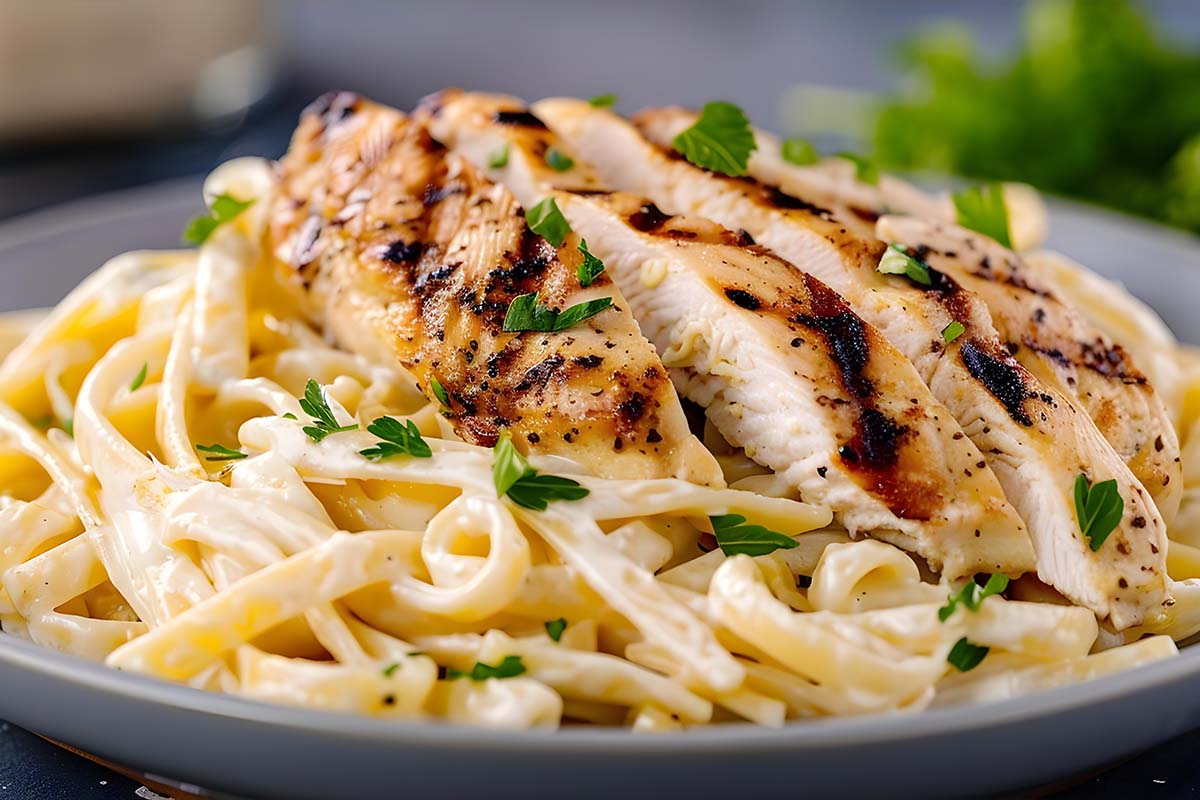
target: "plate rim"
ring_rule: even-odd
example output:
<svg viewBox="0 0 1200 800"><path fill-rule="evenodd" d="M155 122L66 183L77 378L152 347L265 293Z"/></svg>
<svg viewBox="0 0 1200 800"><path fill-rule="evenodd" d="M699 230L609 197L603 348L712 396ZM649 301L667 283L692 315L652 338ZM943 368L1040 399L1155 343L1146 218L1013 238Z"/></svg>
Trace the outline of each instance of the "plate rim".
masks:
<svg viewBox="0 0 1200 800"><path fill-rule="evenodd" d="M318 735L367 740L382 744L563 755L604 747L606 753L625 757L705 754L752 748L757 751L831 749L961 733L979 728L1025 723L1132 696L1200 675L1200 644L1182 646L1176 657L1086 681L985 704L790 721L778 729L745 722L705 726L647 736L632 735L628 728L570 726L551 731L508 731L438 721L387 720L349 713L301 708L193 688L153 677L123 672L88 659L40 646L13 634L0 632L0 664L134 702L166 706L173 710ZM184 207L185 192L191 192L199 212L202 176L191 175L90 196L31 211L0 221L0 253L85 226L111 223L137 213L147 205ZM1144 235L1169 236L1178 244L1200 249L1200 237L1160 223L1073 200L1047 196L1052 216L1057 205L1078 214L1119 220Z"/></svg>

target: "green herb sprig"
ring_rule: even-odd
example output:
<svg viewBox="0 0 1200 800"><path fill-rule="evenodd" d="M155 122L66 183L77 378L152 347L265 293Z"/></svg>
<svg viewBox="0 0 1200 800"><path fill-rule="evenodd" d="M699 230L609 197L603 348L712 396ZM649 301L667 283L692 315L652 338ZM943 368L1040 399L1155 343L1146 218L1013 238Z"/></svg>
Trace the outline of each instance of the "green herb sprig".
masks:
<svg viewBox="0 0 1200 800"><path fill-rule="evenodd" d="M496 169L504 168L508 164L510 147L509 143L505 143L490 155L488 161L489 167Z"/></svg>
<svg viewBox="0 0 1200 800"><path fill-rule="evenodd" d="M592 106L596 108L606 108L615 105L619 98L617 94L613 93L607 93L591 97L587 102Z"/></svg>
<svg viewBox="0 0 1200 800"><path fill-rule="evenodd" d="M950 344L962 336L965 332L965 326L960 322L954 319L942 329L941 333L945 344Z"/></svg>
<svg viewBox="0 0 1200 800"><path fill-rule="evenodd" d="M568 171L573 168L575 163L573 159L555 147L549 147L546 152L544 158L545 163L553 170L559 172L563 172Z"/></svg>
<svg viewBox="0 0 1200 800"><path fill-rule="evenodd" d="M306 384L304 396L298 400L302 410L312 418L312 424L304 427L303 432L316 442L320 442L330 434L358 429L358 425L354 424L343 426L339 425L330 407L324 389L314 379L309 379Z"/></svg>

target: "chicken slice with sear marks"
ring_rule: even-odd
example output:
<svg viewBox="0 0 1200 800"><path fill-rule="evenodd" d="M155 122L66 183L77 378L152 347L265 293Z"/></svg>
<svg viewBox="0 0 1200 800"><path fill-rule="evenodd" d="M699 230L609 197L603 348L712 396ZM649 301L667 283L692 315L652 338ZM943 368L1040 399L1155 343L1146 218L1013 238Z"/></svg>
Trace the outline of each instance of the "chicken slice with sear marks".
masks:
<svg viewBox="0 0 1200 800"><path fill-rule="evenodd" d="M630 194L605 193L590 166L576 158L571 169L558 171L546 165L547 150L567 151L550 132L531 126L517 130L495 121L502 114L526 110L517 98L456 92L439 94L424 104L432 133L441 141L472 159L529 205L550 194L620 286L639 323L661 353L681 394L703 406L723 438L772 470L807 501L829 506L852 535L864 532L917 553L953 580L985 571L1017 575L1035 569L1029 536L979 451L922 382L911 364L828 287L758 246L747 237L700 218L669 217L648 201ZM509 154L501 165L490 156L501 149Z"/></svg>
<svg viewBox="0 0 1200 800"><path fill-rule="evenodd" d="M487 181L480 172L433 141L425 128L399 112L344 93L325 97L304 113L288 153L279 164L281 191L272 213L271 235L276 256L306 289L313 316L349 348L398 362L415 376L426 395L439 401L457 433L468 442L490 447L505 429L523 451L567 457L602 476L626 478L680 477L701 482L721 481L716 461L690 433L678 397L654 349L641 334L618 290L606 275L583 287L575 273L583 258L572 235L557 248L529 229L522 208L505 188ZM612 306L561 331L504 332L505 313L516 297L535 292L543 306L561 310L591 300L612 299Z"/></svg>
<svg viewBox="0 0 1200 800"><path fill-rule="evenodd" d="M1064 301L1054 284L1026 267L1019 256L988 237L956 225L900 216L883 216L876 225L881 239L903 244L929 264L980 296L986 303L999 334L1015 357L1044 383L1076 398L1152 497L1168 525L1179 508L1183 487L1179 440L1166 408L1154 387L1125 350L1087 322L1077 310Z"/></svg>
<svg viewBox="0 0 1200 800"><path fill-rule="evenodd" d="M581 101L556 99L535 103L532 111L612 185L648 197L669 212L699 214L731 228L744 228L761 244L832 287L910 359L935 396L945 404L979 448L1028 527L1036 555L1039 577L1076 603L1088 607L1119 629L1134 625L1167 600L1165 561L1165 525L1148 493L1074 400L1045 386L1015 360L999 340L984 302L944 273L928 269L928 285L876 271L887 245L874 237L874 225L844 209L816 205L749 178L728 178L691 165L674 152L651 118L641 118L641 130L607 110L596 109ZM1126 507L1116 528L1094 552L1076 520L1072 487L1081 473L1092 483L1114 479ZM963 326L964 332L947 344L943 333L953 321Z"/></svg>

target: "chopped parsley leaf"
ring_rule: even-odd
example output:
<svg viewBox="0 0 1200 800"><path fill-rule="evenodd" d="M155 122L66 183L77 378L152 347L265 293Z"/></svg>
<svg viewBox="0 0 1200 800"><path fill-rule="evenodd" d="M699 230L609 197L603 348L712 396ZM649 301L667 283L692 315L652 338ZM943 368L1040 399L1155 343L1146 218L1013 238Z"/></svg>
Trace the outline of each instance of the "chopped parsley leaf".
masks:
<svg viewBox="0 0 1200 800"><path fill-rule="evenodd" d="M143 385L147 377L148 369L148 363L144 363L139 371L131 383L129 387L130 392L135 391Z"/></svg>
<svg viewBox="0 0 1200 800"><path fill-rule="evenodd" d="M757 147L748 119L739 107L730 103L717 101L706 103L694 124L677 135L673 141L674 148L694 165L733 177L744 175L747 169L749 156Z"/></svg>
<svg viewBox="0 0 1200 800"><path fill-rule="evenodd" d="M567 620L561 617L557 619L545 622L544 627L549 637L555 642L560 642L562 636L567 626Z"/></svg>
<svg viewBox="0 0 1200 800"><path fill-rule="evenodd" d="M386 677L390 678L400 669L401 665L398 661L389 665L382 670L382 674Z"/></svg>
<svg viewBox="0 0 1200 800"><path fill-rule="evenodd" d="M408 455L420 458L428 458L432 456L431 448L421 435L416 425L411 419L401 422L391 417L383 416L376 419L367 426L367 431L382 439L372 447L358 452L370 461L378 461L400 455Z"/></svg>
<svg viewBox="0 0 1200 800"><path fill-rule="evenodd" d="M793 538L756 524L746 524L746 518L738 514L709 516L717 543L726 555L744 554L752 556L764 555L779 549L790 549L798 546L798 542Z"/></svg>
<svg viewBox="0 0 1200 800"><path fill-rule="evenodd" d="M964 636L954 644L947 657L947 661L960 672L966 672L970 671L979 665L989 652L990 648L985 646L976 645L972 643Z"/></svg>
<svg viewBox="0 0 1200 800"><path fill-rule="evenodd" d="M330 434L358 429L358 425L354 424L343 426L339 425L328 403L324 388L313 379L308 379L304 395L299 401L302 410L312 418L312 425L306 426L302 429L313 441L320 442Z"/></svg>
<svg viewBox="0 0 1200 800"><path fill-rule="evenodd" d="M195 217L188 224L183 233L183 240L187 243L198 245L204 243L219 226L234 219L255 202L255 200L241 201L227 194L223 193L214 198L208 214Z"/></svg>
<svg viewBox="0 0 1200 800"><path fill-rule="evenodd" d="M941 332L945 344L950 344L962 336L965 331L965 327L961 322L954 320L949 323Z"/></svg>
<svg viewBox="0 0 1200 800"><path fill-rule="evenodd" d="M976 186L954 194L953 198L958 224L990 237L1005 247L1012 248L1009 222L1003 194L1003 187L999 184L993 183L984 187Z"/></svg>
<svg viewBox="0 0 1200 800"><path fill-rule="evenodd" d="M564 172L572 169L575 163L574 160L556 148L551 147L547 149L544 157L545 163L552 169L558 172Z"/></svg>
<svg viewBox="0 0 1200 800"><path fill-rule="evenodd" d="M510 147L509 143L505 143L502 147L499 148L490 155L488 162L490 168L497 169L503 168L508 164Z"/></svg>
<svg viewBox="0 0 1200 800"><path fill-rule="evenodd" d="M248 457L246 453L239 450L229 448L219 444L214 444L210 445L197 445L196 449L202 452L210 454L205 457L205 461L227 461L244 459Z"/></svg>
<svg viewBox="0 0 1200 800"><path fill-rule="evenodd" d="M431 374L429 380L431 390L437 400L443 408L450 409L450 404L447 391L437 377Z"/></svg>
<svg viewBox="0 0 1200 800"><path fill-rule="evenodd" d="M502 328L505 332L533 331L542 332L556 332L565 330L598 314L612 306L612 297L592 299L570 307L560 312L537 303L538 293L528 293L514 298L507 311Z"/></svg>
<svg viewBox="0 0 1200 800"><path fill-rule="evenodd" d="M932 286L932 280L928 265L908 254L907 249L902 245L893 243L888 246L877 267L877 271L884 274L892 274L905 276L915 283L927 287Z"/></svg>
<svg viewBox="0 0 1200 800"><path fill-rule="evenodd" d="M480 682L490 678L503 679L519 676L527 671L520 656L510 655L503 658L501 662L495 665L491 665L478 661L469 672L465 672L448 668L446 676L448 680L456 680L462 678L468 678L473 681Z"/></svg>
<svg viewBox="0 0 1200 800"><path fill-rule="evenodd" d="M585 240L581 239L578 249L583 256L583 261L577 269L577 277L582 287L589 287L593 282L605 269L604 263L589 251Z"/></svg>
<svg viewBox="0 0 1200 800"><path fill-rule="evenodd" d="M591 97L587 102L592 106L598 108L605 108L615 105L619 98L617 94L613 93L607 93Z"/></svg>
<svg viewBox="0 0 1200 800"><path fill-rule="evenodd" d="M781 157L787 162L794 165L803 166L816 163L819 159L819 155L815 147L807 140L796 137L791 137L783 141L781 145Z"/></svg>
<svg viewBox="0 0 1200 800"><path fill-rule="evenodd" d="M1113 478L1091 486L1085 474L1078 474L1074 486L1074 497L1077 519L1081 531L1093 551L1098 551L1108 537L1119 524L1124 514L1124 502L1119 492L1117 481Z"/></svg>
<svg viewBox="0 0 1200 800"><path fill-rule="evenodd" d="M532 232L541 236L553 246L559 247L571 229L565 217L562 213L553 197L546 197L529 210L526 215L527 225Z"/></svg>
<svg viewBox="0 0 1200 800"><path fill-rule="evenodd" d="M516 449L506 430L498 439L494 449L493 478L498 497L507 497L521 507L542 511L546 509L549 503L558 500L577 500L587 496L590 492L574 480L559 476L539 474Z"/></svg>
<svg viewBox="0 0 1200 800"><path fill-rule="evenodd" d="M969 581L958 591L949 595L946 605L940 608L938 612L939 619L944 622L953 614L959 604L965 605L971 612L977 612L985 598L1002 593L1007 587L1009 583L1009 578L1002 574L992 574L982 586L973 580Z"/></svg>

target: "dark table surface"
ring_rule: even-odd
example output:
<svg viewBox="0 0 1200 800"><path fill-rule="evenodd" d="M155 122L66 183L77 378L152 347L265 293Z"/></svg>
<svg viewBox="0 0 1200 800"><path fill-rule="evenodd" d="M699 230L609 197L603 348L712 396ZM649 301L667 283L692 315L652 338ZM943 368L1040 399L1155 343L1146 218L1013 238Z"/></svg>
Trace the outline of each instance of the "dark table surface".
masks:
<svg viewBox="0 0 1200 800"><path fill-rule="evenodd" d="M165 139L82 146L62 144L33 151L0 153L0 219L86 195L186 175L203 173L222 161L240 155L279 154L285 147L298 110L316 93L308 88L282 90L239 124L216 130L184 132ZM40 800L106 800L110 798L154 798L141 785L49 743L17 727L0 723L0 798ZM1027 796L1063 798L1184 798L1200 794L1200 761L1194 739L1198 730L1099 773L1033 792Z"/></svg>

